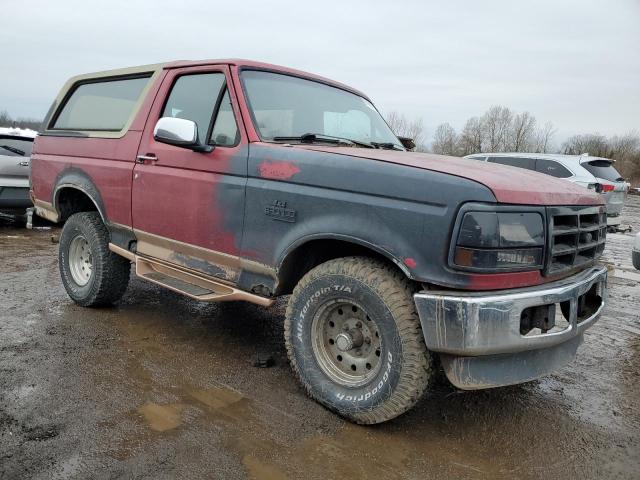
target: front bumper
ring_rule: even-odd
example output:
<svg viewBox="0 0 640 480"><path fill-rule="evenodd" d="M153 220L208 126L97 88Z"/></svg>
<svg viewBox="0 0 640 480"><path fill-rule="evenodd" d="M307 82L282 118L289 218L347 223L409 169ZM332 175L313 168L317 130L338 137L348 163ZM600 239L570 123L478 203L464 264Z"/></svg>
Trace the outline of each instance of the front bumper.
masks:
<svg viewBox="0 0 640 480"><path fill-rule="evenodd" d="M477 389L519 383L533 379L550 372L570 361L582 339L583 332L597 321L605 305L607 270L603 267L595 267L563 280L530 288L493 292L421 291L414 296L427 346L432 352L439 352L448 378L454 385L464 389ZM537 319L547 311L551 317L557 309L566 311L566 326L553 328L546 333L534 328L526 334L522 333L523 321L534 312Z"/></svg>

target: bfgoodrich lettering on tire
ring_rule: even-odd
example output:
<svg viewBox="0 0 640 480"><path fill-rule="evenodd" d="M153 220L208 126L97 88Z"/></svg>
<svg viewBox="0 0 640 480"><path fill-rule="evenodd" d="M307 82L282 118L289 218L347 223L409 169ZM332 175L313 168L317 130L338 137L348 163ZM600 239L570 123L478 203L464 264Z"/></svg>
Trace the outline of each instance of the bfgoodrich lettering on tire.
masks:
<svg viewBox="0 0 640 480"><path fill-rule="evenodd" d="M289 301L285 322L285 341L290 362L298 378L310 396L330 409L357 423L370 424L383 422L399 415L411 408L421 397L427 388L432 374L432 359L426 348L412 295L411 285L403 275L391 266L372 259L361 257L347 257L326 262L309 271L297 285Z"/></svg>
<svg viewBox="0 0 640 480"><path fill-rule="evenodd" d="M129 279L131 266L129 261L108 250L109 233L97 212L83 212L72 215L66 222L61 233L59 248L59 266L62 282L69 296L78 304L84 306L102 306L112 304L121 298L127 287Z"/></svg>

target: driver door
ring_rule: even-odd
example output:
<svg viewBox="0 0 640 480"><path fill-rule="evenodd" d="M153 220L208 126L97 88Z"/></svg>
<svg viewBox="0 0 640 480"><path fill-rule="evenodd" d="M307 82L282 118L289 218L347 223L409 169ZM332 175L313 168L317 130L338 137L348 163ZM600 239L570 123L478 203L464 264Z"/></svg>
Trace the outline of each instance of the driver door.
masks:
<svg viewBox="0 0 640 480"><path fill-rule="evenodd" d="M210 66L197 69L171 69L167 74L152 107L142 137L132 181L132 217L134 232L137 238L137 253L164 261L217 278L236 283L239 270L238 252L242 239L247 163L247 140L245 132L238 127L239 113L227 66ZM213 152L205 153L156 141L153 132L157 120L167 116L188 119L197 123L199 141L214 146Z"/></svg>

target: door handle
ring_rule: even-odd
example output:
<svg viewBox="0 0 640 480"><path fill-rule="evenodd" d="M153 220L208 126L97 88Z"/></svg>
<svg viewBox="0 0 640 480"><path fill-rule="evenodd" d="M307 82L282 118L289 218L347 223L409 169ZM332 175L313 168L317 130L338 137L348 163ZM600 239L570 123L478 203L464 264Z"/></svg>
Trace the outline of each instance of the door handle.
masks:
<svg viewBox="0 0 640 480"><path fill-rule="evenodd" d="M148 162L155 162L158 160L157 156L153 154L148 154L150 155L138 155L136 158L136 162L140 164L145 164Z"/></svg>
<svg viewBox="0 0 640 480"><path fill-rule="evenodd" d="M29 161L22 161L17 164L20 166L25 166L25 167L29 166Z"/></svg>

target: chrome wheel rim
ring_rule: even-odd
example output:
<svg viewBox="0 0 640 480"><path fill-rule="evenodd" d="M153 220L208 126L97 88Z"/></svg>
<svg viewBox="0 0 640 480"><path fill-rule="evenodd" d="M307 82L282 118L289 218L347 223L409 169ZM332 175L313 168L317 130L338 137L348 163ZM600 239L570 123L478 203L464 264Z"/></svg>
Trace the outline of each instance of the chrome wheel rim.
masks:
<svg viewBox="0 0 640 480"><path fill-rule="evenodd" d="M323 372L333 381L339 384L351 387L364 385L377 375L381 367L381 360L382 338L376 322L370 317L362 306L349 299L339 299L330 301L321 306L313 318L311 331L313 352L318 363Z"/></svg>
<svg viewBox="0 0 640 480"><path fill-rule="evenodd" d="M86 285L89 281L92 275L93 269L91 249L87 241L83 235L77 235L70 243L68 259L70 272L75 283L80 286Z"/></svg>

